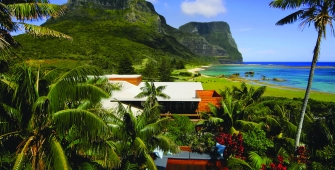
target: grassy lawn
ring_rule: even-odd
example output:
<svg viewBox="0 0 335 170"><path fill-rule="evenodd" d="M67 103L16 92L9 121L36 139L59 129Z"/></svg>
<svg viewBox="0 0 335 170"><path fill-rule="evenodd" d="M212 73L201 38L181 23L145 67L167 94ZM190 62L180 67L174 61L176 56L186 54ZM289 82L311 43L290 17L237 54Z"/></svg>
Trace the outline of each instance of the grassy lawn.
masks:
<svg viewBox="0 0 335 170"><path fill-rule="evenodd" d="M189 81L193 81L202 82L203 88L207 90L215 90L219 93L222 88L222 91L225 87L232 88L230 87L235 86L239 87L241 83L241 81L235 81L229 80L225 78L205 77L201 76L196 78L189 79ZM303 98L305 93L305 90L286 87L283 87L271 85L272 86L267 86L267 89L264 95L265 96L275 96L279 97L296 98ZM310 98L317 100L324 101L335 101L335 94L325 93L320 92L312 91ZM249 86L251 85L255 87L260 87L260 85L256 85L246 82Z"/></svg>
<svg viewBox="0 0 335 170"><path fill-rule="evenodd" d="M215 90L219 92L225 88L230 88L234 86L240 87L241 82L244 81L248 84L246 85L257 87L255 88L262 86L259 84L255 84L254 82L241 79L231 80L226 78L206 77L205 76L195 77L180 76L178 72L185 72L189 69L195 68L195 66L187 66L186 69L180 70L176 70L173 72L173 76L175 79L175 81L187 81L202 82L202 85L205 90ZM263 84L267 86L267 89L264 95L265 96L287 97L288 98L303 98L305 93L305 89L301 89L271 85ZM315 100L326 101L330 101L334 102L335 100L335 94L312 91L310 97L311 98Z"/></svg>

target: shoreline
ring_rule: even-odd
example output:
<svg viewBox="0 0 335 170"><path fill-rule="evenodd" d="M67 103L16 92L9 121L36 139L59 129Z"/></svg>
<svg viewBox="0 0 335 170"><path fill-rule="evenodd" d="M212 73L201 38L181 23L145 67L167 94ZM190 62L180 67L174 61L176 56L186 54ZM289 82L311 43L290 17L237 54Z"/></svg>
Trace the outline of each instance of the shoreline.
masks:
<svg viewBox="0 0 335 170"><path fill-rule="evenodd" d="M250 85L254 85L267 86L273 88L275 88L284 90L299 91L306 93L305 92L306 89L293 87L286 86L282 86L269 83L265 82L261 82L258 80L249 80L245 79L242 77L238 77L230 78L224 77L224 79L225 79L232 82L237 82L241 83L244 82ZM196 74L203 70L207 70L205 69L211 66L199 66L201 67L192 68L187 70L187 71L193 73L191 74ZM322 94L335 95L335 93L318 91L314 90L311 90L311 92ZM202 74L201 73L201 77L212 78L217 78L219 77ZM235 65L244 65L242 64L232 64ZM221 64L224 65L232 65L230 64Z"/></svg>

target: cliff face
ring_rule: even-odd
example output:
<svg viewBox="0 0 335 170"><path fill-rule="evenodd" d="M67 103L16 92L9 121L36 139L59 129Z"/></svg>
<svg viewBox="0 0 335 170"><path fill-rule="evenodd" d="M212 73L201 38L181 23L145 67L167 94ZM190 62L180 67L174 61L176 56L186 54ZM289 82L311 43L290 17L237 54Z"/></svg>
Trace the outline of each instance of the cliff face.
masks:
<svg viewBox="0 0 335 170"><path fill-rule="evenodd" d="M197 54L201 55L210 56L214 56L220 58L220 62L241 62L243 61L241 53L237 50L237 45L231 34L229 25L225 22L215 22L203 23L195 22L191 22L179 27L179 30L183 32L188 34L188 37L182 36L178 36L176 37L179 42Z"/></svg>

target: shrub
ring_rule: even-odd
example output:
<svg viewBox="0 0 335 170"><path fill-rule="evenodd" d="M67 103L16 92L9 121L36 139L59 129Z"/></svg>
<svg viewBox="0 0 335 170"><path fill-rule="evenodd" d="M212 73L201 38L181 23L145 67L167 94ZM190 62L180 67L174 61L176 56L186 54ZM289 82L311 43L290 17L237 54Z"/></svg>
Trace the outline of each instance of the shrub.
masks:
<svg viewBox="0 0 335 170"><path fill-rule="evenodd" d="M188 77L192 76L192 73L188 72L180 72L179 75L182 76L190 76Z"/></svg>
<svg viewBox="0 0 335 170"><path fill-rule="evenodd" d="M215 138L213 134L208 132L203 132L205 133L200 133L193 136L193 140L191 142L191 151L203 154L201 153L208 153L212 152L216 143Z"/></svg>
<svg viewBox="0 0 335 170"><path fill-rule="evenodd" d="M175 115L173 116L174 120L171 121L168 126L168 132L166 135L176 143L177 145L182 146L189 146L192 140L193 140L193 136L195 135L195 126L193 122L187 117L185 116L181 116Z"/></svg>
<svg viewBox="0 0 335 170"><path fill-rule="evenodd" d="M268 149L274 147L274 145L273 141L267 138L266 139L266 134L263 130L255 128L255 129L252 130L248 132L244 133L244 145L246 150L249 151L254 151L258 153L260 155L265 155L265 153Z"/></svg>

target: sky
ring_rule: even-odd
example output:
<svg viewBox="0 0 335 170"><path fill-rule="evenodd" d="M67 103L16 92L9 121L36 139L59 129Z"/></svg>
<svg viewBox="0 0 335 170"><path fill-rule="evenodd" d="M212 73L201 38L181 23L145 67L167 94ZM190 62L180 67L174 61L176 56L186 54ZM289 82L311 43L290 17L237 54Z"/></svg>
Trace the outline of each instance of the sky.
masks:
<svg viewBox="0 0 335 170"><path fill-rule="evenodd" d="M317 37L317 33L314 26L306 27L303 30L299 28L299 20L298 23L281 26L274 25L277 21L294 12L296 10L282 10L269 7L270 0L181 0L147 0L153 4L157 13L163 15L170 26L177 28L189 22L202 22L223 21L229 24L232 35L245 62L258 61L311 61L313 56L313 51ZM331 33L328 27L327 39L323 39L321 45L321 51L319 61L335 61L335 37ZM50 3L59 4L64 4L68 0L50 0Z"/></svg>

